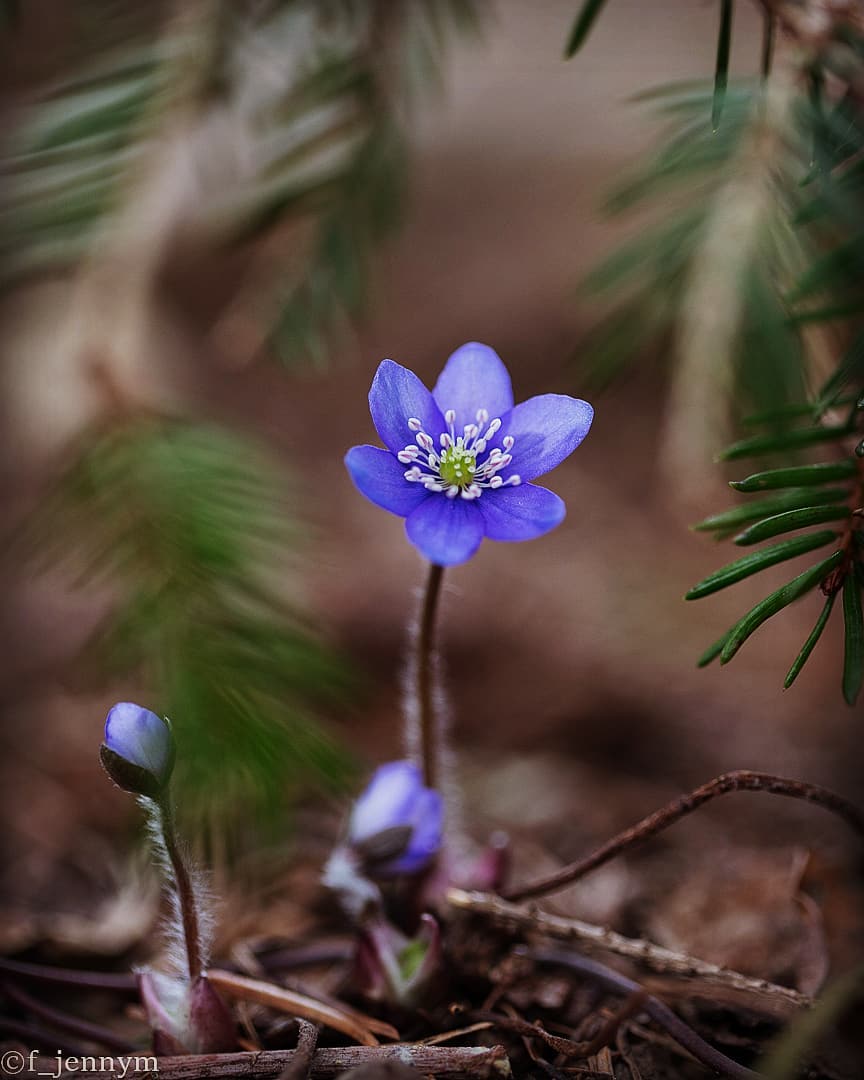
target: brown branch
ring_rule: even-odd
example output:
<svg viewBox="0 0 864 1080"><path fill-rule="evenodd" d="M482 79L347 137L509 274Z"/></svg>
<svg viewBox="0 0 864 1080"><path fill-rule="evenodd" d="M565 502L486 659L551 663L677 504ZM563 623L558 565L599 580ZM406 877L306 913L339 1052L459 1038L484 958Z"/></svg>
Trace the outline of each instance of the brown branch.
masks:
<svg viewBox="0 0 864 1080"><path fill-rule="evenodd" d="M297 1045L294 1058L283 1071L280 1075L279 1080L306 1080L310 1077L318 1040L318 1028L307 1020L299 1019L298 1023L299 1027Z"/></svg>
<svg viewBox="0 0 864 1080"><path fill-rule="evenodd" d="M582 1041L577 1041L550 1033L538 1021L529 1022L517 1016L504 1016L491 1011L477 1010L471 1012L470 1016L480 1021L488 1021L492 1026L530 1038L538 1038L554 1051L568 1058L586 1058L594 1055L612 1042L622 1022L640 1010L646 993L641 991L629 996L621 1008L611 1015L600 1027L596 1034L589 1039Z"/></svg>
<svg viewBox="0 0 864 1080"><path fill-rule="evenodd" d="M46 983L134 995L138 995L138 980L136 975L85 971L24 962L0 957L0 974L14 976L22 981L40 983Z"/></svg>
<svg viewBox="0 0 864 1080"><path fill-rule="evenodd" d="M472 893L452 888L447 893L448 902L455 907L493 918L502 923L562 940L578 940L582 945L614 953L658 971L688 977L696 977L709 984L725 987L760 997L774 1003L797 1008L811 1006L812 999L798 991L728 969L688 955L659 946L645 940L629 938L600 926L577 920L514 905L492 894Z"/></svg>
<svg viewBox="0 0 864 1080"><path fill-rule="evenodd" d="M738 770L723 774L687 794L673 800L665 806L614 837L586 856L550 875L527 885L505 892L505 899L515 901L549 894L570 884L629 849L660 832L711 800L726 793L741 791L763 792L811 802L838 815L864 838L864 812L843 797L824 787L774 775L746 770Z"/></svg>
<svg viewBox="0 0 864 1080"><path fill-rule="evenodd" d="M720 1074L739 1080L762 1080L761 1075L729 1058L706 1042L664 1003L644 990L638 983L599 963L574 952L539 948L525 950L524 954L537 963L568 968L598 983L608 990L629 996L641 994L641 1010L662 1027L683 1047L699 1061Z"/></svg>
<svg viewBox="0 0 864 1080"><path fill-rule="evenodd" d="M422 1074L432 1074L440 1080L478 1080L489 1077L504 1080L512 1075L504 1047L436 1047L403 1044L398 1046L327 1048L317 1050L312 1060L309 1076L314 1080L337 1077L347 1070L365 1065L392 1062L413 1066ZM266 1080L279 1077L295 1060L298 1050L267 1051L167 1057L157 1058L159 1080ZM104 1072L62 1071L56 1080L105 1080ZM136 1058L130 1057L130 1069L125 1074L126 1080L152 1080L153 1070L137 1067Z"/></svg>

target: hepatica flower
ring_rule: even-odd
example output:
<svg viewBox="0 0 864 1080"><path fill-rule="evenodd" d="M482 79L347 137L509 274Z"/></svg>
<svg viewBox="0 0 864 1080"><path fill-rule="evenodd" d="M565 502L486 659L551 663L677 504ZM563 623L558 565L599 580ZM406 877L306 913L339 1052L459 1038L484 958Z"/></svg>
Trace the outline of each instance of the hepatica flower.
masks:
<svg viewBox="0 0 864 1080"><path fill-rule="evenodd" d="M420 770L410 761L395 761L380 766L353 807L348 830L348 844L362 856L367 870L376 877L384 877L416 873L426 867L437 853L441 845L443 821L443 800L438 792L424 786Z"/></svg>
<svg viewBox="0 0 864 1080"><path fill-rule="evenodd" d="M565 503L554 493L531 482L559 464L582 442L590 427L594 411L587 402L558 394L540 395L514 406L510 375L494 349L476 342L458 348L449 358L432 392L409 370L389 359L380 363L369 394L371 416L386 449L368 445L351 448L345 462L357 489L375 504L405 519L408 538L431 562L442 566L462 563L473 556L483 539L518 541L539 537L561 523L565 515Z"/></svg>

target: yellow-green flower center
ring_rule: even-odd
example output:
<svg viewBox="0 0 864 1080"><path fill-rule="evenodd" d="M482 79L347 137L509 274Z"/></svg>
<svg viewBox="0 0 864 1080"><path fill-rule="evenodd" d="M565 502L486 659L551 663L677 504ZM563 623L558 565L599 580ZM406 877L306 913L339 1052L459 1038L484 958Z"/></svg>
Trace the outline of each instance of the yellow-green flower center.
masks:
<svg viewBox="0 0 864 1080"><path fill-rule="evenodd" d="M448 447L443 450L440 456L439 472L442 480L447 486L454 485L463 489L473 482L476 469L476 457L475 453L457 444Z"/></svg>

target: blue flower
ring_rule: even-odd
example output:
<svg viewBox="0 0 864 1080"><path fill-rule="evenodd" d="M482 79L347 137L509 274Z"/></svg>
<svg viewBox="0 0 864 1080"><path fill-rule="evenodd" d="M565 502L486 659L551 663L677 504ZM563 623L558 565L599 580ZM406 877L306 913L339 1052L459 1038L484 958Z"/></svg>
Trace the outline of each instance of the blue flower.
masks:
<svg viewBox="0 0 864 1080"><path fill-rule="evenodd" d="M590 428L594 411L586 401L547 393L514 406L510 377L502 361L490 347L471 342L457 349L449 358L432 392L409 370L388 359L380 363L368 397L374 424L387 450L368 445L353 447L344 459L355 486L373 503L405 519L408 538L433 564L454 565L472 558L484 537L501 541L521 541L541 536L559 524L565 516L565 503L554 493L530 482L555 467L581 443Z"/></svg>
<svg viewBox="0 0 864 1080"><path fill-rule="evenodd" d="M438 792L424 786L420 770L410 761L396 761L380 766L354 806L349 824L348 845L363 857L367 872L378 877L412 874L424 869L436 855L441 845L443 821L443 800Z"/></svg>
<svg viewBox="0 0 864 1080"><path fill-rule="evenodd" d="M103 766L117 785L126 790L154 798L167 784L174 765L174 743L168 722L149 710L130 702L121 702L112 707L106 718L104 741L100 753Z"/></svg>

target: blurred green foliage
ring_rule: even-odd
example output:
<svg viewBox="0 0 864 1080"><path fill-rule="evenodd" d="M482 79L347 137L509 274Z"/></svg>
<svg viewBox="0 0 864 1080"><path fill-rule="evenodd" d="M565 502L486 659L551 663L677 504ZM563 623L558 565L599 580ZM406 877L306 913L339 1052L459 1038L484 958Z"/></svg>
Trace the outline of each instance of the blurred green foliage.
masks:
<svg viewBox="0 0 864 1080"><path fill-rule="evenodd" d="M298 603L297 531L287 514L283 480L256 446L221 429L156 418L142 418L86 433L70 465L58 477L28 524L25 539L44 569L53 565L71 572L76 587L109 592L109 609L78 662L97 680L145 687L146 703L173 719L178 745L176 776L182 817L200 827L220 827L228 836L251 821L278 822L294 796L310 787L339 787L347 777L348 759L316 721L316 712L343 703L347 686L345 669L317 636Z"/></svg>

